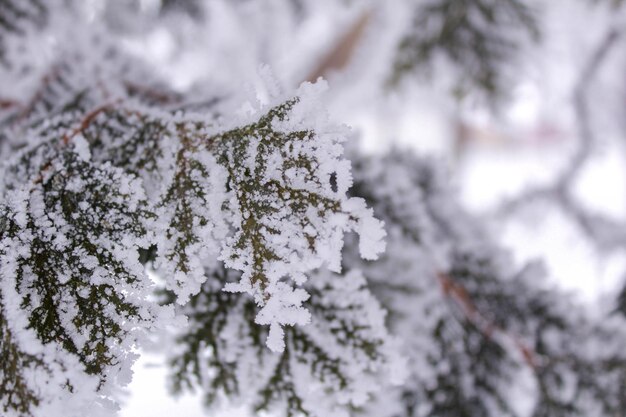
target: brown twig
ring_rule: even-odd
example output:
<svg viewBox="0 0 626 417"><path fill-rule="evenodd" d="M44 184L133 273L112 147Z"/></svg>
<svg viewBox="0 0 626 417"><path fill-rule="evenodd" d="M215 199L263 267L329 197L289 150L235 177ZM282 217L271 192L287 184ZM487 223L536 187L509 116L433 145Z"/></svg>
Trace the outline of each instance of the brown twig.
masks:
<svg viewBox="0 0 626 417"><path fill-rule="evenodd" d="M15 100L7 99L0 99L0 109L19 108L23 107L21 103Z"/></svg>
<svg viewBox="0 0 626 417"><path fill-rule="evenodd" d="M465 316L481 333L486 338L491 340L498 335L502 338L509 339L520 353L525 363L533 369L537 369L539 365L536 353L522 341L520 337L511 333L506 331L482 315L472 300L470 295L466 289L460 284L456 282L447 274L440 272L437 277L445 296L455 301Z"/></svg>
<svg viewBox="0 0 626 417"><path fill-rule="evenodd" d="M101 106L96 108L85 115L78 127L68 133L64 135L62 140L64 145L69 144L70 140L80 133L87 129L89 126L95 119L98 115L106 111L111 109L119 100L117 102L105 104Z"/></svg>
<svg viewBox="0 0 626 417"><path fill-rule="evenodd" d="M141 95L145 97L154 101L159 104L168 104L175 103L180 101L180 96L174 93L160 91L151 87L142 85L128 81L125 81L124 84L130 95Z"/></svg>
<svg viewBox="0 0 626 417"><path fill-rule="evenodd" d="M114 107L120 100L117 100L116 102L105 104L96 108L85 115L78 126L70 132L62 136L62 144L65 146L69 145L70 141L77 135L83 132L96 118L100 114ZM52 166L51 162L47 162L41 168L38 176L33 180L33 184L38 184L42 182L46 171Z"/></svg>
<svg viewBox="0 0 626 417"><path fill-rule="evenodd" d="M371 17L371 12L367 11L357 20L347 33L342 36L335 46L325 57L315 70L310 73L306 78L307 81L314 82L320 77L327 76L330 71L345 68L354 53L359 42L363 35Z"/></svg>

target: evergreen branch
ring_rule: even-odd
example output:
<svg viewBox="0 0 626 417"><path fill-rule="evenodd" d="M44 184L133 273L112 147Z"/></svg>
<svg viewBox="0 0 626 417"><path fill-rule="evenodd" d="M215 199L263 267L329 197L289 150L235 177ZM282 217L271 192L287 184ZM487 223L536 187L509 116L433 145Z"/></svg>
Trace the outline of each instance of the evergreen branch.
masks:
<svg viewBox="0 0 626 417"><path fill-rule="evenodd" d="M458 80L454 88L462 94L471 89L477 89L491 96L497 95L502 92L503 65L512 59L512 51L518 47L519 34L537 36L538 30L535 15L528 5L519 0L504 0L489 5L482 0L436 0L425 2L415 9L412 27L399 44L390 81L391 84L396 84L407 75L431 65L441 56L450 61L457 70Z"/></svg>
<svg viewBox="0 0 626 417"><path fill-rule="evenodd" d="M286 415L323 416L343 412L348 405L359 406L369 393L361 392L363 379L380 378L381 366L390 360L380 308L364 287L364 281L354 272L339 276L324 272L314 274L306 284L312 298L307 303L313 317L311 325L292 327L285 329L285 350L275 354L263 347L267 329L255 323L255 304L246 295L216 292L225 282L237 282L239 275L220 266L208 271L209 277L201 292L191 297L189 303L180 309L189 317L189 327L174 332L175 347L170 358L172 369L170 376L171 386L176 393L200 389L208 406L218 406L221 393L233 398L242 397L242 402L257 411L283 410ZM346 400L338 402L326 395L331 391L342 395ZM250 363L246 358L252 355L257 359Z"/></svg>
<svg viewBox="0 0 626 417"><path fill-rule="evenodd" d="M39 405L40 400L38 393L30 383L26 374L32 371L33 368L40 368L47 372L49 372L41 358L35 355L30 354L21 350L16 341L3 310L0 308L0 352L2 359L0 363L0 409L5 413L16 412L23 416L32 416L31 410ZM0 301L2 301L2 297L0 292Z"/></svg>

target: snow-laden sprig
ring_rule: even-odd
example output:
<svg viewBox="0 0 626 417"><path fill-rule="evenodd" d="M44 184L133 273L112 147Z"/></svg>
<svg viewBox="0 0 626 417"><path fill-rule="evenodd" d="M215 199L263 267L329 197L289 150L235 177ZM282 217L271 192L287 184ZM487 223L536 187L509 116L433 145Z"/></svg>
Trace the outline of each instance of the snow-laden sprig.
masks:
<svg viewBox="0 0 626 417"><path fill-rule="evenodd" d="M55 113L44 122L32 117L9 119L6 132L24 149L4 168L4 193L17 231L8 237L5 261L13 267L5 269L4 293L20 295L25 316L17 329L51 353L36 357L41 380L62 374L68 382L64 393L73 398L75 386L92 387L98 398L107 398L116 377L128 371L138 331L160 321L160 312L146 301L151 285L138 258L138 249L157 246L154 266L181 303L197 292L206 278L205 268L214 266L220 253L227 263L245 273L240 282L229 289L249 291L263 307L255 319L258 323L271 325L267 342L273 350L283 350L285 342L302 343L295 328L285 334L280 324L305 324L310 317L301 304L310 297L305 289L295 287L286 277L301 285L307 272L326 263L338 270L344 231L357 230L362 234L362 256L373 259L382 249L383 228L361 199L349 199L344 195L351 182L348 162L342 159L344 130L331 127L317 106L316 90L306 86L296 97L247 117L245 124L239 118L227 128L213 119L158 110L136 98L102 100L102 94L77 93L40 108ZM71 415L62 402L50 400L53 391L43 391L34 385L38 400L25 400L35 407L34 416L49 409L39 404L54 404ZM102 82L103 91L125 92L118 82ZM363 369L350 367L346 377L356 380ZM23 343L7 341L6 349L23 350ZM337 358L325 361L326 374L337 365ZM2 302L9 313L16 315L14 305ZM259 331L261 345L266 340L266 331ZM246 314L257 314L253 302ZM79 368L68 376L63 369ZM263 407L277 402L271 397ZM45 386L60 386L55 381Z"/></svg>
<svg viewBox="0 0 626 417"><path fill-rule="evenodd" d="M218 120L213 112L206 114L186 114L177 110L180 97L169 92L149 77L145 77L111 44L94 35L70 49L62 46L69 33L59 30L58 60L39 79L35 78L29 94L5 111L0 125L14 148L26 147L18 164L11 163L3 180L6 190L11 190L24 179L38 174L28 171L31 150L71 143L76 135L84 137L94 165L109 164L140 178L156 221L146 225L158 238L152 243L158 247L154 265L181 304L198 291L204 279L204 268L221 259L230 267L243 272L241 283L227 287L229 291L243 291L252 294L261 309L257 322L271 326L270 347L281 350L281 326L307 323L309 315L301 306L307 295L304 290L295 288L306 280L306 273L325 264L335 271L339 271L344 232L355 230L362 236L362 256L374 259L384 248L382 223L374 218L362 199L346 198L346 191L351 186L350 164L343 157L342 143L348 135L346 129L331 123L321 104L322 85L305 84L293 95L274 99L272 103L241 117L225 112ZM55 14L54 27L60 18Z"/></svg>
<svg viewBox="0 0 626 417"><path fill-rule="evenodd" d="M108 161L142 177L149 194L156 201L154 210L158 218L154 231L159 237L155 266L181 304L198 291L205 278L203 269L215 262L218 254L230 267L244 272L240 283L227 286L228 291L250 292L262 308L257 319L259 323L272 325L271 336L267 343L276 351L282 348L281 325L306 324L309 314L300 306L308 296L304 290L293 287L306 281L305 274L325 263L334 270L339 270L343 233L355 229L361 236L361 253L364 258L373 259L384 249L382 223L374 218L362 199L345 197L351 184L350 163L343 158L342 142L346 136L346 129L331 125L320 105L321 86L304 85L294 98L283 100L247 116L230 121L230 127L224 129L225 121L203 120L199 115L169 114L141 106L115 106L94 117L82 133L92 145L95 160Z"/></svg>
<svg viewBox="0 0 626 417"><path fill-rule="evenodd" d="M18 360L18 352L26 353L19 358L52 377L47 383L68 395L89 385L93 395L107 397L116 384L127 383L131 365L136 355L132 351L142 331L151 328L166 314L165 310L147 301L152 285L138 259L138 248L148 244L148 232L145 227L145 219L150 217L141 186L137 179L107 164L95 166L89 162L89 153L83 138L77 137L75 146L54 150L44 146L32 154L32 162L38 166L38 174L27 179L20 188L8 193L2 232L2 271L3 315L8 318L7 339L2 341L2 349L10 349ZM34 381L31 376L20 390L2 397L8 399L31 392L37 400L28 399L29 406L40 406L31 415L43 415L49 406L64 407L50 388L41 392L39 386L46 380ZM66 415L80 415L80 411L70 408L77 404L79 396L71 396L77 400L66 405Z"/></svg>
<svg viewBox="0 0 626 417"><path fill-rule="evenodd" d="M178 289L179 302L185 303L190 295L198 292L202 283L206 280L204 268L219 252L221 242L226 236L229 230L228 226L224 220L223 207L225 199L226 175L209 152L193 152L182 146L176 157L176 170L157 211L161 220L166 220L163 233L165 238L160 241L158 246L160 271L165 277L170 287Z"/></svg>
<svg viewBox="0 0 626 417"><path fill-rule="evenodd" d="M300 304L309 297L304 290L293 288L306 280L305 274L325 263L339 271L343 234L354 229L362 236L362 256L373 260L384 248L382 223L374 218L362 199L346 198L346 192L351 184L350 165L343 157L342 141L346 138L346 129L331 125L319 104L320 86L304 85L294 98L279 101L253 114L229 122L230 128L220 128L227 122L202 119L199 115L169 114L140 106L132 107L116 106L93 118L82 133L93 146L94 159L110 162L141 176L149 193L156 202L154 210L158 217L155 232L160 236L155 266L181 304L198 291L205 278L204 268L214 263L218 253L228 266L243 272L240 283L227 286L229 291L249 292L262 307L257 319L259 323L272 325L272 336L268 341L273 350L281 350L281 325L306 324L309 316Z"/></svg>
<svg viewBox="0 0 626 417"><path fill-rule="evenodd" d="M226 282L238 280L241 275L220 267L209 271L210 277L199 294L193 296L188 304L180 309L189 317L188 327L175 330L170 351L171 376L170 381L172 390L177 393L199 389L204 393L207 405L218 406L225 396L230 401L239 401L257 411L270 411L275 415L348 416L350 408L363 406L384 385L390 383L392 364L398 360L393 341L387 333L384 324L385 313L366 288L364 279L358 271L352 271L343 276L326 271L313 274L305 286L311 295L306 305L312 315L310 325L285 328L285 349L279 353L266 350L263 343L269 331L255 322L256 306L248 295L215 291Z"/></svg>
<svg viewBox="0 0 626 417"><path fill-rule="evenodd" d="M233 194L228 204L233 213L234 235L228 239L221 255L227 266L243 272L240 283L227 285L226 290L251 293L262 308L257 319L258 323L271 325L268 344L274 351L282 350L280 325L307 324L309 316L301 306L307 297L304 291L292 287L285 278L299 285L305 281L305 273L326 263L332 270L339 271L344 232L351 230L357 230L361 238L361 255L367 259L374 259L384 248L382 223L375 219L363 200L345 197L352 181L349 161L344 159L341 143L347 135L345 131L329 123L319 104L320 86L304 84L297 97L273 107L252 123L230 130L212 138L219 161L228 171L228 186Z"/></svg>
<svg viewBox="0 0 626 417"><path fill-rule="evenodd" d="M3 360L0 364L0 409L5 417L21 417L58 415L79 417L88 414L95 417L110 416L118 407L113 399L116 395L115 384L126 385L130 380L129 366L114 367L108 370L107 382L103 383L99 376L86 373L83 365L77 356L68 352L60 345L53 343L44 344L37 337L34 331L27 328L28 318L20 308L20 295L10 286L10 280L8 285L3 284L2 293L8 295L0 297L3 305L0 311L0 352ZM11 268L10 264L3 264L3 268Z"/></svg>
<svg viewBox="0 0 626 417"><path fill-rule="evenodd" d="M36 407L40 401L39 394L28 375L39 368L45 374L47 370L44 362L39 356L25 352L19 345L7 320L3 308L0 312L0 352L2 359L0 363L0 408L5 413L26 415L30 414L32 408Z"/></svg>
<svg viewBox="0 0 626 417"><path fill-rule="evenodd" d="M27 122L26 136L33 149L55 147L60 135L64 142L70 142L76 134L84 137L95 164L110 164L141 178L157 220L148 227L160 238L155 243L158 248L155 266L170 288L176 292L181 304L198 291L204 279L204 268L216 262L219 255L231 268L244 272L240 284L227 287L231 291L245 291L253 295L262 308L257 321L272 326L271 348L281 350L281 325L306 324L309 314L300 306L307 297L305 290L293 288L306 280L305 274L325 263L333 270L339 271L343 234L354 229L362 236L361 251L364 258L373 259L384 249L382 223L375 219L363 200L345 196L351 184L350 163L343 158L342 142L347 134L346 129L330 123L320 104L321 86L304 85L294 98L281 100L244 118L236 117L228 123L196 114L171 113L156 109L134 98L129 101L109 100L83 111L82 105L98 101L98 96L80 94L60 108L65 109L44 124ZM7 189L14 187L13 182L29 176L27 159L31 157L32 150L24 152L20 163L11 165L4 183ZM118 82L102 82L107 91L126 92ZM14 136L21 131L10 130Z"/></svg>
<svg viewBox="0 0 626 417"><path fill-rule="evenodd" d="M115 384L125 384L142 331L163 323L167 311L148 302L152 285L139 258L140 249L157 249L153 265L182 304L201 289L206 269L216 266L218 257L243 273L239 282L228 290L250 292L257 303L248 301L244 323L270 324L270 329L259 329L258 350L267 342L275 350L304 343L297 328L283 329L284 324L305 324L311 315L301 306L310 296L301 286L306 280L305 274L325 263L339 271L343 233L354 229L362 235L361 254L370 260L382 251L383 224L375 219L363 200L345 197L351 182L349 163L342 156L346 131L331 124L320 107L319 88L306 85L295 94L239 118L225 111L219 121L214 113L188 115L178 110L180 97L148 79L142 78L115 48L95 36L86 36L75 49L67 32L59 31L50 68L26 57L23 71L8 72L2 81L11 99L1 105L0 125L6 157L1 174L6 225L2 237L2 338L1 350L12 360L3 371L9 382L3 386L2 401L9 414L76 416L84 414L85 404L109 404ZM358 382L365 369L375 372L374 357L355 365L346 351L364 349L356 345L324 358L323 384L337 384L335 368L340 360L344 379ZM372 388L360 388L357 382L344 390L341 405L362 402ZM381 321L364 314L360 317L379 333ZM27 88L10 88L13 80L29 81ZM375 337L359 327L363 340ZM268 408L278 400L272 396L262 407Z"/></svg>

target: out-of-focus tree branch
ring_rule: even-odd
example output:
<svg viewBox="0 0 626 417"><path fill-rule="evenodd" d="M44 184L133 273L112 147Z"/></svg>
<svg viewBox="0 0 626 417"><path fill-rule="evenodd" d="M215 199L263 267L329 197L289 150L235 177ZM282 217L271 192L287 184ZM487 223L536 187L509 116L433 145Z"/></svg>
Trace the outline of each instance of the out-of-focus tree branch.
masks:
<svg viewBox="0 0 626 417"><path fill-rule="evenodd" d="M306 81L314 82L320 77L324 77L334 70L339 70L345 67L349 62L353 54L367 27L371 17L371 11L366 11L360 17L342 37L338 41L330 52L324 58L315 69L307 76Z"/></svg>
<svg viewBox="0 0 626 417"><path fill-rule="evenodd" d="M540 201L548 202L554 204L575 223L579 226L582 231L599 249L607 250L626 248L626 226L620 221L595 213L583 206L573 194L572 188L590 157L596 144L596 138L591 123L589 108L589 91L601 67L615 49L623 35L623 30L612 26L602 38L584 67L574 90L573 103L579 137L578 147L562 171L553 182L545 186L533 188L527 190L505 202L497 208L496 213L500 218L510 217L523 208Z"/></svg>
<svg viewBox="0 0 626 417"><path fill-rule="evenodd" d="M594 144L596 140L591 124L588 102L588 93L590 87L597 75L599 69L606 60L615 45L622 34L620 30L616 28L611 28L603 38L584 68L575 90L574 97L574 105L579 134L579 145L577 150L563 172L559 177L557 186L561 188L569 188L575 180L592 153Z"/></svg>

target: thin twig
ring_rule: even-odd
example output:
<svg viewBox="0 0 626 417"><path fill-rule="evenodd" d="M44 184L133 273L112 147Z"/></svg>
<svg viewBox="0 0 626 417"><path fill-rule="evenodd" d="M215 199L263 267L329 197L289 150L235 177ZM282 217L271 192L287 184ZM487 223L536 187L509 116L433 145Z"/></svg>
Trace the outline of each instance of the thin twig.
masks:
<svg viewBox="0 0 626 417"><path fill-rule="evenodd" d="M511 333L502 328L481 314L481 313L472 300L471 296L462 284L455 282L449 275L439 272L437 276L444 295L455 301L460 308L464 315L480 332L486 338L492 340L499 336L499 344L505 348L507 340L517 349L525 363L534 370L538 368L541 364L536 353L522 341L521 337Z"/></svg>
<svg viewBox="0 0 626 417"><path fill-rule="evenodd" d="M109 103L98 107L86 114L82 120L78 127L63 136L63 144L66 145L77 135L85 131L98 115L113 108L116 103Z"/></svg>
<svg viewBox="0 0 626 417"><path fill-rule="evenodd" d="M306 77L306 81L314 82L320 77L326 77L331 71L345 68L354 54L356 48L363 36L370 20L371 16L371 11L366 11L354 24L339 40L332 50L327 54L317 68Z"/></svg>

